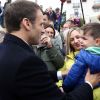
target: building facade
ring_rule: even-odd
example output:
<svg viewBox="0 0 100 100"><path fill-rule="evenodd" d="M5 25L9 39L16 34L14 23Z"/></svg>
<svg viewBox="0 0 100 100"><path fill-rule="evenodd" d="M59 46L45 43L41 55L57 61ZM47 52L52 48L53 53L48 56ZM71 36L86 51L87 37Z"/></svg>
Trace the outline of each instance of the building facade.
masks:
<svg viewBox="0 0 100 100"><path fill-rule="evenodd" d="M66 19L70 18L71 17L79 17L83 18L84 15L85 22L88 23L90 19L90 18L95 16L100 15L100 0L67 0L67 5L65 2L64 7L65 12L66 10ZM82 10L83 8L83 12L82 14Z"/></svg>

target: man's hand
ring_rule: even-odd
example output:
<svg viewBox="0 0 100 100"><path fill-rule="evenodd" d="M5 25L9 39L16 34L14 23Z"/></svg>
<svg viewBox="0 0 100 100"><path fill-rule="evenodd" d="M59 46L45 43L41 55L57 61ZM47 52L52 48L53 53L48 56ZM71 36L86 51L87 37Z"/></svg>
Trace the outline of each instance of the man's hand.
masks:
<svg viewBox="0 0 100 100"><path fill-rule="evenodd" d="M85 81L86 81L90 82L93 87L99 83L100 81L100 73L94 74L90 74L90 69L88 69L85 79Z"/></svg>

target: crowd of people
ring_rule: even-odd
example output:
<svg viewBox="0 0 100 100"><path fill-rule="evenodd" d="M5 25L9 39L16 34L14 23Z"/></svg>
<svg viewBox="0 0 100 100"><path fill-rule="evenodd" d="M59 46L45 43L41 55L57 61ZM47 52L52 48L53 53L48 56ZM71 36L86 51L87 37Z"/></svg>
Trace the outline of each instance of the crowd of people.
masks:
<svg viewBox="0 0 100 100"><path fill-rule="evenodd" d="M86 24L81 26L78 24L79 20L75 20L69 19L64 23L59 32L60 20L61 22L60 10L58 7L55 12L50 8L46 9L44 12L39 5L31 1L24 0L20 0L9 4L4 11L4 20L5 29L0 30L0 100L41 100L39 99L48 100L100 100L100 43L100 23L94 23L96 22Z"/></svg>

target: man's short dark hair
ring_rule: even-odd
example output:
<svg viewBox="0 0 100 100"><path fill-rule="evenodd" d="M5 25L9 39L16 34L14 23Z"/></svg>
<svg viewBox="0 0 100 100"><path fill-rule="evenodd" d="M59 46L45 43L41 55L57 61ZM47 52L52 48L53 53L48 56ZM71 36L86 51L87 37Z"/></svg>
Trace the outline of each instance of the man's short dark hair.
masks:
<svg viewBox="0 0 100 100"><path fill-rule="evenodd" d="M5 24L8 32L17 31L20 29L20 24L23 19L23 18L27 18L34 24L36 18L37 10L41 10L42 11L40 7L35 3L31 1L27 1L19 0L21 1L16 1L8 5L5 11L5 18L4 16L5 20Z"/></svg>
<svg viewBox="0 0 100 100"><path fill-rule="evenodd" d="M84 31L83 32L84 35L87 34L91 35L94 39L99 38L100 38L100 24L98 23L89 23L85 25L80 28Z"/></svg>
<svg viewBox="0 0 100 100"><path fill-rule="evenodd" d="M49 13L45 12L43 12L43 15L46 15L48 19L49 20L50 20L50 16Z"/></svg>

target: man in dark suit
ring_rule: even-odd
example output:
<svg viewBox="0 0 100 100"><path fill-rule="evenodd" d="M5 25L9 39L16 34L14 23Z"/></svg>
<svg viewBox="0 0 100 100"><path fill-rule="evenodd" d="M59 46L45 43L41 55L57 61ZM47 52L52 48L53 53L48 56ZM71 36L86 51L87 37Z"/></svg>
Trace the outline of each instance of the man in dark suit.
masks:
<svg viewBox="0 0 100 100"><path fill-rule="evenodd" d="M8 32L5 37L3 43L0 44L0 100L93 100L92 88L89 84L93 85L99 82L100 82L100 75L98 74L94 75L90 75L90 74L86 76L86 80L90 82L90 83L85 83L70 93L66 94L62 93L59 89L54 83L48 72L46 68L47 68L43 61L35 55L31 47L32 44L38 44L39 40L40 34L43 28L43 15L41 10L39 6L36 4L30 1L17 1L9 5L5 11L5 22L6 28Z"/></svg>

